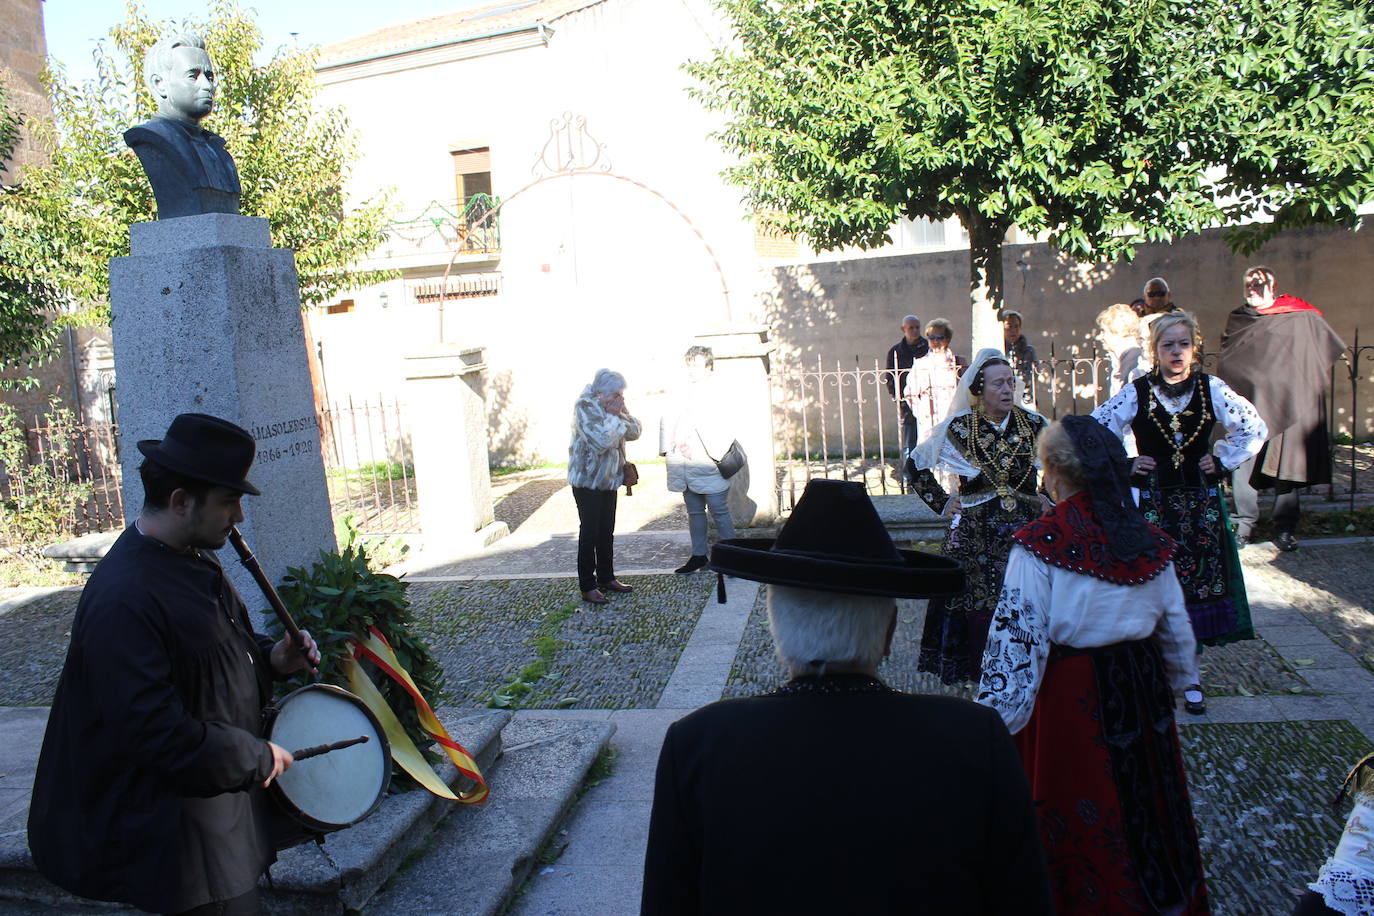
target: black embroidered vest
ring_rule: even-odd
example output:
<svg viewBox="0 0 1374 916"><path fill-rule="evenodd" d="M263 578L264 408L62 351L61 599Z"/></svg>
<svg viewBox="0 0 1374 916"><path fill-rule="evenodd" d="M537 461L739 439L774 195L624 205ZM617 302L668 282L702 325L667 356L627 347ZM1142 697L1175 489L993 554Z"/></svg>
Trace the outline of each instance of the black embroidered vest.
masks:
<svg viewBox="0 0 1374 916"><path fill-rule="evenodd" d="M1208 453L1215 417L1210 393L1209 376L1196 372L1193 393L1183 411L1176 415L1184 443L1181 448L1182 462L1175 466L1176 450L1172 425L1175 419L1155 398L1147 378L1142 376L1134 381L1137 399L1137 411L1131 425L1139 454L1153 457L1156 461L1155 477L1160 487L1201 486L1207 483L1198 465L1199 460Z"/></svg>
<svg viewBox="0 0 1374 916"><path fill-rule="evenodd" d="M1005 430L1000 430L990 421L971 414L956 419L949 424L948 434L951 441L970 463L981 468L985 458L990 457L998 468L997 479L1005 477L1011 489L1025 497L1034 497L1038 489L1038 479L1034 469L1035 453L1035 439L1043 429L1043 421L1038 415L1022 412L1030 431L1029 439L1021 433L1015 416L1009 416ZM959 493L964 497L976 497L996 492L997 481L984 471L973 478L960 477ZM967 437L972 424L979 439L977 447Z"/></svg>

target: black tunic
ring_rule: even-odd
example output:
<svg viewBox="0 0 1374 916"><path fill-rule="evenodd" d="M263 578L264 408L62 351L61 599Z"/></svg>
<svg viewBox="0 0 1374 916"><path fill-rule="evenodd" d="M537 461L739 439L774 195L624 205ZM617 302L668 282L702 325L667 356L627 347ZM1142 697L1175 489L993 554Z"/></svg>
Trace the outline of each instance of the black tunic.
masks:
<svg viewBox="0 0 1374 916"><path fill-rule="evenodd" d="M245 608L212 553L175 551L129 527L92 574L77 607L66 661L56 692L35 777L28 826L29 843L37 869L56 884L79 896L125 902L153 912L176 912L249 892L273 856L261 783L272 770L272 752L261 735L261 711L270 694L269 639L253 634Z"/></svg>
<svg viewBox="0 0 1374 916"><path fill-rule="evenodd" d="M641 916L789 913L881 914L1050 914L1053 908L1026 776L1005 725L994 711L956 698L900 694L862 676L798 679L775 695L711 703L670 726L659 758L645 867Z"/></svg>

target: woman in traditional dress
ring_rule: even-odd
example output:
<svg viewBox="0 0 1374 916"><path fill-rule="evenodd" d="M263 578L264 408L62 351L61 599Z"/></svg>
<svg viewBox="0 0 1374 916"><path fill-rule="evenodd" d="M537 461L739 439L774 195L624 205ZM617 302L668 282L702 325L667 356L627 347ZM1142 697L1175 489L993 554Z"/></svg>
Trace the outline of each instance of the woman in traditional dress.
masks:
<svg viewBox="0 0 1374 916"><path fill-rule="evenodd" d="M1180 545L1173 559L1198 643L1212 646L1254 636L1235 543L1219 488L1221 477L1260 451L1268 431L1253 406L1221 380L1195 369L1197 329L1194 319L1184 311L1161 315L1152 325L1150 347L1155 369L1124 388L1091 415L1119 438L1132 431L1139 456L1133 460L1132 477L1145 518L1168 533ZM1205 712L1205 701L1200 684L1192 684L1185 693L1185 708L1196 715ZM1219 424L1224 434L1209 453L1212 430Z"/></svg>
<svg viewBox="0 0 1374 916"><path fill-rule="evenodd" d="M980 350L960 380L947 418L932 431L930 438L911 453L917 471L913 489L934 511L953 516L944 544L944 553L962 562L968 575L966 589L955 598L933 598L928 605L917 669L936 674L945 685L977 680L989 623L996 602L1013 533L1042 512L1034 441L1048 421L1038 414L1014 403L1015 381L1010 364L998 350ZM949 495L934 476L937 469L958 475L958 493Z"/></svg>
<svg viewBox="0 0 1374 916"><path fill-rule="evenodd" d="M1197 836L1174 719L1173 689L1197 680L1195 643L1178 580L1171 567L1174 540L1144 519L1131 499L1127 459L1118 439L1089 417L1070 416L1048 428L1038 441L1046 488L1058 504L1016 533L985 654L976 700L997 710L1013 733L1030 781L1059 914L1209 913Z"/></svg>

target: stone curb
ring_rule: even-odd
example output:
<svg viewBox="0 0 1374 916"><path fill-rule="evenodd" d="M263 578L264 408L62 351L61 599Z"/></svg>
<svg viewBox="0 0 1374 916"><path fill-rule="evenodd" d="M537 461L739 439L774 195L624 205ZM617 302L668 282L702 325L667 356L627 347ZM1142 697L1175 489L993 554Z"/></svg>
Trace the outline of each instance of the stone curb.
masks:
<svg viewBox="0 0 1374 916"><path fill-rule="evenodd" d="M454 916L495 916L504 912L537 862L539 851L571 809L590 768L616 729L607 721L522 717L514 719L502 733L506 751L491 780L492 800L486 806L457 811L437 828L421 859L405 869L368 905L368 911L389 916Z"/></svg>

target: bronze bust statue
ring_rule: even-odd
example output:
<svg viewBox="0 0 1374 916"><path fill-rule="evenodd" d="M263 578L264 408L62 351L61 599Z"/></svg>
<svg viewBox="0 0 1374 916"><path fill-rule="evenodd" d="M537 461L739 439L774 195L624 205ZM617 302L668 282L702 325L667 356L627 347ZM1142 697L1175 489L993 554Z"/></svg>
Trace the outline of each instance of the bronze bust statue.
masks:
<svg viewBox="0 0 1374 916"><path fill-rule="evenodd" d="M126 144L135 151L151 183L160 219L208 213L239 213L241 186L236 166L221 137L200 127L199 122L213 110L216 87L215 71L200 36L184 34L165 38L153 45L145 58L144 71L147 86L159 101L156 117L123 133Z"/></svg>

